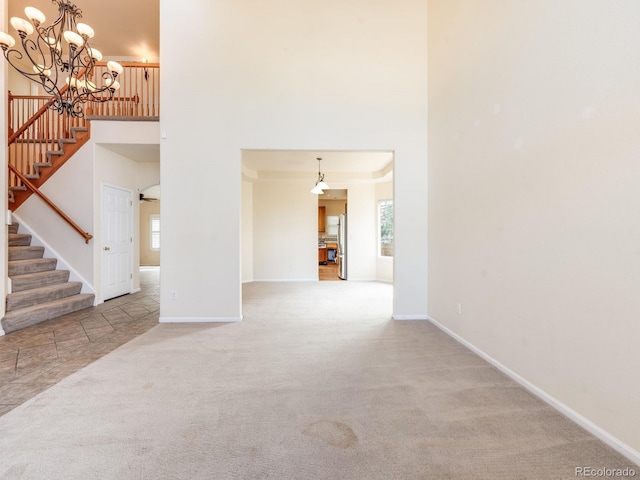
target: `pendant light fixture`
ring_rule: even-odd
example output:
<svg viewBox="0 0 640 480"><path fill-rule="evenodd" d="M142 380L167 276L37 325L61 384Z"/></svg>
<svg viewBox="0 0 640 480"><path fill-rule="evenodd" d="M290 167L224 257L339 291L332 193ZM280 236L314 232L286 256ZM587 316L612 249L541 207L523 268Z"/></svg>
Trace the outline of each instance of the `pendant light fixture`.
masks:
<svg viewBox="0 0 640 480"><path fill-rule="evenodd" d="M119 63L112 61L107 62L107 70L98 77L94 73L95 63L102 60L102 53L89 45L89 41L94 35L94 31L89 25L76 21L83 16L81 10L68 0L52 0L58 7L58 16L49 27L44 25L46 18L41 11L33 7L25 7L25 14L29 20L18 17L11 18L10 23L18 34L18 45L12 36L4 32L0 32L0 47L8 63L22 75L40 86L43 91L53 97L49 107L61 114L66 114L72 117L83 117L85 102L105 102L111 100L115 92L121 86L117 79L124 69Z"/></svg>
<svg viewBox="0 0 640 480"><path fill-rule="evenodd" d="M316 182L315 186L311 189L310 193L320 195L324 193L323 191L330 188L324 181L324 174L321 173L320 167L320 163L322 159L321 157L317 157L318 163L319 163L318 168L318 179Z"/></svg>

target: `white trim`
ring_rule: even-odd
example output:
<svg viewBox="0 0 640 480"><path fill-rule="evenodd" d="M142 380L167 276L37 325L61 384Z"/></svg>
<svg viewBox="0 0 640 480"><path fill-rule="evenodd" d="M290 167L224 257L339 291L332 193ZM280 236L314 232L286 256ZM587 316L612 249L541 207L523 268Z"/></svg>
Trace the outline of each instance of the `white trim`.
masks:
<svg viewBox="0 0 640 480"><path fill-rule="evenodd" d="M261 282L316 282L320 280L318 278L298 279L300 278L296 279L255 279L251 281L245 282L242 283Z"/></svg>
<svg viewBox="0 0 640 480"><path fill-rule="evenodd" d="M406 321L425 320L429 320L429 317L426 315L395 315L395 313L392 317L393 320L402 321Z"/></svg>
<svg viewBox="0 0 640 480"><path fill-rule="evenodd" d="M57 261L56 269L69 270L70 274L69 281L78 281L82 283L81 293L90 293L94 294L94 306L97 305L97 297L96 292L92 285L72 267L67 263L61 255L46 242L16 213L12 213L13 217L20 226L25 228L32 237L31 245L36 246L42 246L46 249L44 255L47 257L55 257ZM93 247L87 246L88 249Z"/></svg>
<svg viewBox="0 0 640 480"><path fill-rule="evenodd" d="M141 290L141 288L134 288L131 292L131 294L140 292Z"/></svg>
<svg viewBox="0 0 640 480"><path fill-rule="evenodd" d="M5 334L5 333L1 326L0 327L0 336L4 336Z"/></svg>
<svg viewBox="0 0 640 480"><path fill-rule="evenodd" d="M242 320L242 317L159 317L159 323L227 323L238 322Z"/></svg>
<svg viewBox="0 0 640 480"><path fill-rule="evenodd" d="M428 316L428 320L435 326L464 346L479 356L526 389L552 407L586 430L615 450L636 464L640 465L640 453L593 422L580 414L510 369L492 357L432 318Z"/></svg>

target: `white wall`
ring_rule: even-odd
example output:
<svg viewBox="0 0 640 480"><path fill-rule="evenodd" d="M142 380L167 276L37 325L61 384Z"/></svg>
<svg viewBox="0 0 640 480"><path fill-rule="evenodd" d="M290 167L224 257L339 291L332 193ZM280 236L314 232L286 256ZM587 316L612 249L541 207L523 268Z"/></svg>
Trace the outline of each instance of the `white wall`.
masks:
<svg viewBox="0 0 640 480"><path fill-rule="evenodd" d="M94 166L93 157L93 145L90 140L84 145L41 187L41 191L79 226L94 237L87 245L83 238L36 195L31 195L15 212L33 231L33 233L40 237L83 279L94 289L94 271L93 252L97 237L93 221Z"/></svg>
<svg viewBox="0 0 640 480"><path fill-rule="evenodd" d="M380 256L379 243L376 243L376 276L377 280L387 282L393 282L393 257L384 257ZM389 182L376 183L375 197L376 195L375 201L376 229L376 235L379 242L380 227L379 218L378 202L384 200L393 200L393 184L390 180Z"/></svg>
<svg viewBox="0 0 640 480"><path fill-rule="evenodd" d="M271 181L254 183L253 208L253 265L254 281L275 280L318 280L317 241L317 197L309 193L308 182L298 181Z"/></svg>
<svg viewBox="0 0 640 480"><path fill-rule="evenodd" d="M253 238L254 234L253 229L253 183L248 181L242 181L242 230L241 234L242 244L242 282L250 282L254 280L253 265L254 261L253 254Z"/></svg>
<svg viewBox="0 0 640 480"><path fill-rule="evenodd" d="M394 150L398 237L394 313L399 318L426 318L426 193L426 66L426 2L419 0L370 2L358 0L347 3L337 0L311 4L295 4L282 0L266 3L243 0L220 0L208 1L161 2L162 128L168 135L161 145L161 173L163 189L163 237L161 283L161 319L225 320L241 318L240 259L241 149L360 150ZM210 244L210 251L194 254L183 248L180 234L183 223L191 226L192 233ZM202 221L202 211L192 206L204 204L211 206L210 216L227 227L222 237L213 222ZM202 74L211 80L206 89L192 82L193 64L201 64ZM192 49L192 44L205 45L213 61L202 64L199 49ZM226 251L226 257L221 260L216 251ZM171 300L171 291L178 292L178 300ZM193 195L181 193L188 186Z"/></svg>
<svg viewBox="0 0 640 480"><path fill-rule="evenodd" d="M376 229L375 200L375 184L371 183L360 184L340 185L336 188L344 188L348 189L347 238L347 279L351 281L368 281L376 279Z"/></svg>
<svg viewBox="0 0 640 480"><path fill-rule="evenodd" d="M138 194L143 191L152 186L159 185L160 181L160 170L159 157L157 162L139 162L136 169L137 174L136 183L138 187ZM158 135L157 126L157 122L154 135Z"/></svg>
<svg viewBox="0 0 640 480"><path fill-rule="evenodd" d="M434 0L429 1L429 259L429 316L581 416L592 429L600 428L623 443L617 445L640 462L640 384L637 380L640 361L640 254L640 194L640 137L637 131L640 124L640 31L637 27L640 5L637 1L564 0L486 1ZM456 314L456 303L462 304L462 315Z"/></svg>
<svg viewBox="0 0 640 480"><path fill-rule="evenodd" d="M318 280L318 251L317 212L318 200L316 196L309 194L309 181L261 181L253 184L252 231L253 255L243 254L243 260L253 258L253 281L299 281ZM376 280L376 235L375 184L339 184L335 182L336 188L348 189L348 280ZM243 187L243 200L247 189ZM243 236L243 247L247 240ZM249 216L243 213L243 220Z"/></svg>

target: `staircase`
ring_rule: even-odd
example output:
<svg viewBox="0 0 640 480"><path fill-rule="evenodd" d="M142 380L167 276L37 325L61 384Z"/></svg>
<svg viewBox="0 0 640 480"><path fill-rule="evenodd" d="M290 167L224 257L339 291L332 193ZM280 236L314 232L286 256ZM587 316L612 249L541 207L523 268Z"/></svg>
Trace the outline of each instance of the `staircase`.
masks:
<svg viewBox="0 0 640 480"><path fill-rule="evenodd" d="M18 224L14 223L9 226L8 241L8 275L11 280L12 292L6 296L6 315L1 321L3 330L8 333L60 316L93 306L94 300L94 294L81 294L82 283L78 282L69 282L69 270L56 270L57 259L44 258L44 247L31 246L31 235L18 233Z"/></svg>
<svg viewBox="0 0 640 480"><path fill-rule="evenodd" d="M59 138L55 141L50 139L21 141L17 140L9 149L9 154L10 161L16 161L12 159L20 155L16 153L18 148L25 148L30 160L20 169L27 179L34 185L39 188L90 139L89 122L84 126L74 126L69 129L69 136ZM10 172L9 179L8 197L10 209L14 211L34 193Z"/></svg>

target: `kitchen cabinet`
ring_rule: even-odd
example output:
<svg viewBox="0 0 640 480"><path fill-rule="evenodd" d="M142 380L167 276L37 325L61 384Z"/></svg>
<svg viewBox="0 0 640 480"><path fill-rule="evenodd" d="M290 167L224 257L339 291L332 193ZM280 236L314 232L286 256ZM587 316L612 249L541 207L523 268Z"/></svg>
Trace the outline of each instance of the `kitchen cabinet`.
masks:
<svg viewBox="0 0 640 480"><path fill-rule="evenodd" d="M318 232L325 232L326 207L324 206L319 206L318 209Z"/></svg>
<svg viewBox="0 0 640 480"><path fill-rule="evenodd" d="M327 248L318 248L318 263L321 264L326 264L328 260L328 253Z"/></svg>

